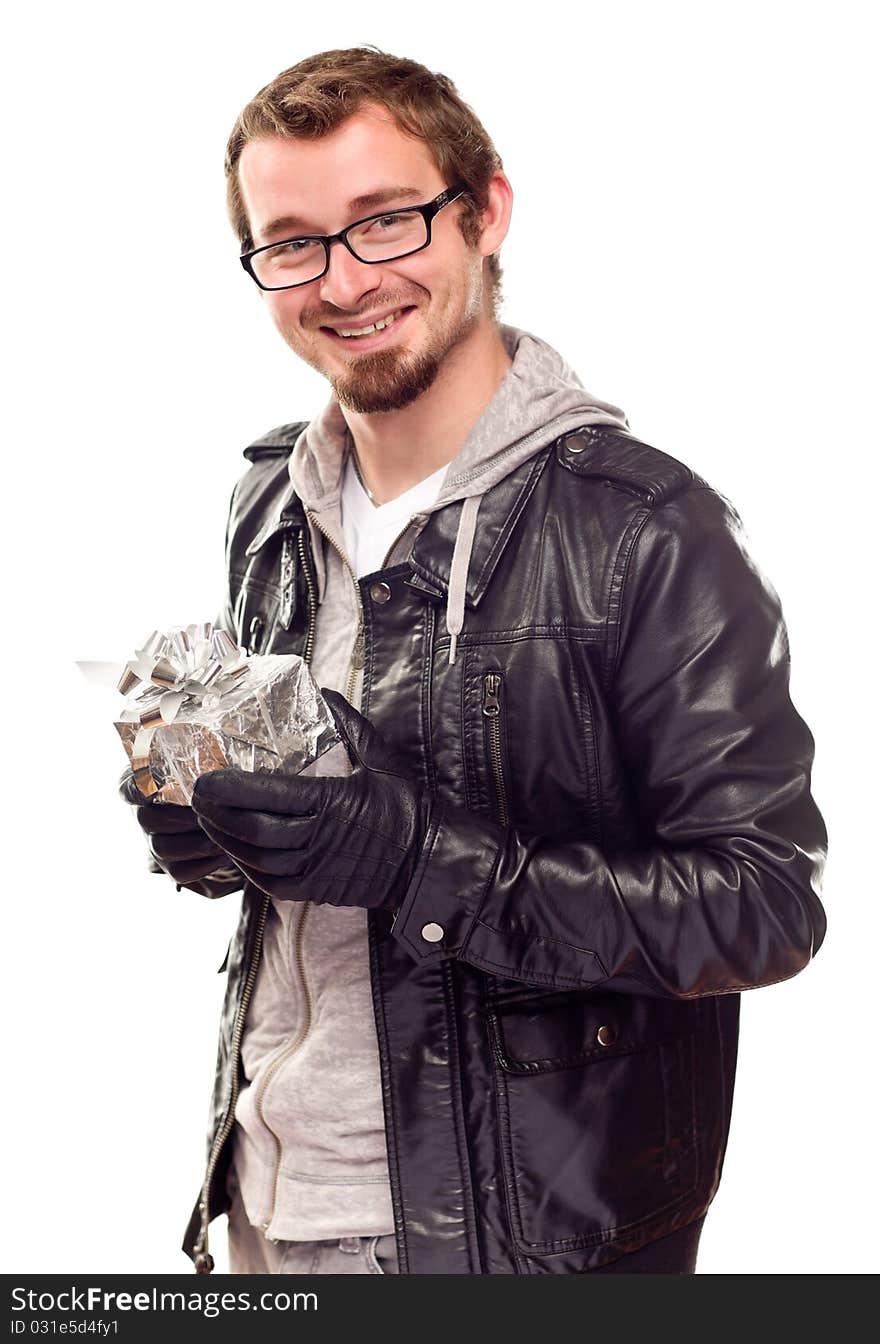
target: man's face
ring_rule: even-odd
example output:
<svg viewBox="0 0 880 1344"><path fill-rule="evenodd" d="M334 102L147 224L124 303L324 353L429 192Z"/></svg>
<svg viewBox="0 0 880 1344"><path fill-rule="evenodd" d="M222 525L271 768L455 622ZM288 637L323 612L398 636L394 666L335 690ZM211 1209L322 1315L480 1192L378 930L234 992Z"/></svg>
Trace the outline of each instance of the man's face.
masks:
<svg viewBox="0 0 880 1344"><path fill-rule="evenodd" d="M290 290L263 292L263 297L282 336L294 352L329 380L342 407L361 413L392 411L406 406L432 385L448 355L488 317L483 305L482 254L464 241L457 220L464 204L459 200L445 207L432 221L432 242L425 250L395 261L364 265L339 242L331 247L329 272L321 279ZM345 121L335 132L319 140L260 139L246 145L239 163L241 190L256 246L308 233L331 234L384 208L426 203L452 184L444 181L425 144L403 133L385 109L371 105ZM339 335L339 330L355 330L392 314L399 314L389 327L364 337ZM353 205L357 197L389 192L369 206Z"/></svg>

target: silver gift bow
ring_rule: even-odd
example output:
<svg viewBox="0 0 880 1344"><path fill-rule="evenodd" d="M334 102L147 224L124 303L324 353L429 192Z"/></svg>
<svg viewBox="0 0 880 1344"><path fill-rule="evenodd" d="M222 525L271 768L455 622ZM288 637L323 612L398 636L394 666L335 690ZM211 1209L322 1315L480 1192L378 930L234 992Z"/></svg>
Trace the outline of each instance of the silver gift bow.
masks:
<svg viewBox="0 0 880 1344"><path fill-rule="evenodd" d="M142 687L133 700L120 714L120 722L139 723L140 727L132 748L131 762L138 788L147 797L159 790L149 770L150 746L154 732L162 725L172 723L185 703L197 704L210 711L218 707L224 694L235 687L247 671L247 654L225 630L217 630L209 622L188 625L165 633L153 631L125 668L116 688L127 698Z"/></svg>

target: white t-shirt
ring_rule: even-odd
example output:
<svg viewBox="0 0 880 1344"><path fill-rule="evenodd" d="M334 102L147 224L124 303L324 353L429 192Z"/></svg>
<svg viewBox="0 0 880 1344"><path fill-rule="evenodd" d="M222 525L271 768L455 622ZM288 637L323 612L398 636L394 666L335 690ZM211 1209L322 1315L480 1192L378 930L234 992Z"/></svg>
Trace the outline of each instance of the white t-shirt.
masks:
<svg viewBox="0 0 880 1344"><path fill-rule="evenodd" d="M389 550L413 517L432 505L438 497L447 471L446 465L395 499L379 506L375 506L361 486L350 454L346 466L341 499L342 526L346 552L358 578L382 569Z"/></svg>

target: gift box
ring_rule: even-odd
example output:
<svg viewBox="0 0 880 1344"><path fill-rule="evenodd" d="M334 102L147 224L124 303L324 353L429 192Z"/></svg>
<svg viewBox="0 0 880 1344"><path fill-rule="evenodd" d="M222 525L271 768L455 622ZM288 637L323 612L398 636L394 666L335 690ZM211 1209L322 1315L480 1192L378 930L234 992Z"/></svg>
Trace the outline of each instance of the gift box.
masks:
<svg viewBox="0 0 880 1344"><path fill-rule="evenodd" d="M128 754L140 792L159 801L189 805L196 779L203 773L232 766L248 770L301 772L340 740L331 714L304 661L296 655L248 655L226 632L206 623L152 632L118 680L118 688L128 702L115 724Z"/></svg>

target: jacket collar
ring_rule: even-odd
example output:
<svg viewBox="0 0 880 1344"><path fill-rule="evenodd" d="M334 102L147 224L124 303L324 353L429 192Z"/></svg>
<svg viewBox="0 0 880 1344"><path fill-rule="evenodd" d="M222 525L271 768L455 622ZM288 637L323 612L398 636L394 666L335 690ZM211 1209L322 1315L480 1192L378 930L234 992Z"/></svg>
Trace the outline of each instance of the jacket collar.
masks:
<svg viewBox="0 0 880 1344"><path fill-rule="evenodd" d="M473 544L467 578L465 602L468 607L475 608L482 599L519 518L549 458L549 446L525 461L484 494L480 508L479 525ZM448 595L450 569L464 501L457 501L430 514L413 547L410 562L414 572L409 585L428 595L440 599Z"/></svg>
<svg viewBox="0 0 880 1344"><path fill-rule="evenodd" d="M524 462L483 495L477 534L474 540L466 587L466 605L474 609L483 597L517 521L545 466L550 446ZM452 559L463 503L459 500L430 514L416 538L410 559L413 572L409 585L437 599L447 597ZM246 554L251 557L278 533L292 527L303 527L307 521L303 505L291 483L246 548Z"/></svg>

